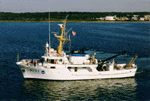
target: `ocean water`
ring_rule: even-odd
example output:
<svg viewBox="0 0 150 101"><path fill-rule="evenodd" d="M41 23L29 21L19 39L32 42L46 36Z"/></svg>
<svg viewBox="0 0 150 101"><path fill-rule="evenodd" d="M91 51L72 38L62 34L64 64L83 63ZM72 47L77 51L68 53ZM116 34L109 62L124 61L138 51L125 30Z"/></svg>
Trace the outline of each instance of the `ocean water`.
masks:
<svg viewBox="0 0 150 101"><path fill-rule="evenodd" d="M125 63L129 62L134 55L139 55L135 62L137 64L138 68L136 75L134 78L115 79L97 80L66 81L58 81L36 80L24 80L19 68L16 64L17 58L17 52L20 56L20 60L22 59L33 58L31 59L40 58L44 53L44 48L46 43L49 39L48 36L48 32L49 24L46 22L0 22L0 100L8 101L12 100L13 101L32 100L36 101L37 100L143 100L150 100L150 37L150 23L67 23L66 31L70 28L77 33L75 36L71 36L71 50L81 50L84 46L86 50L85 52L91 55L96 51L96 58L100 59L104 59L126 50L129 56L122 55L115 58L115 61ZM59 22L51 22L51 45L56 49L58 44L58 40L54 38L54 33L61 32L58 26ZM69 42L64 48L67 52L69 49ZM68 33L71 34L71 32Z"/></svg>

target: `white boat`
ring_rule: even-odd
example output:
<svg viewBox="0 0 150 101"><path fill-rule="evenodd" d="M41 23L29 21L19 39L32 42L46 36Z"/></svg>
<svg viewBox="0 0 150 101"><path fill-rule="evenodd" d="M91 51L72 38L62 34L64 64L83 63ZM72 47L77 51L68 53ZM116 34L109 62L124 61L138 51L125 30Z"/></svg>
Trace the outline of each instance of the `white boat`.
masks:
<svg viewBox="0 0 150 101"><path fill-rule="evenodd" d="M73 52L68 55L64 52L63 47L66 43L66 42L70 41L70 37L69 39L66 37L68 32L66 34L65 30L66 24L66 18L63 23L64 24L59 24L59 25L61 29L61 35L59 36L58 37L55 33L55 37L59 40L59 45L57 50L55 50L52 48L51 48L50 44L46 43L45 49L45 53L42 57L41 55L41 59L24 59L20 61L16 62L16 63L20 68L24 78L27 79L36 79L55 80L79 80L96 79L100 79L119 78L134 77L137 69L137 66L134 62L137 57L136 55L129 63L119 64L115 63L114 60L110 62L107 61L117 56L123 54L121 53L116 55L112 57L102 60L95 59L95 54L91 56L89 54L85 54L84 51L76 52L78 51Z"/></svg>

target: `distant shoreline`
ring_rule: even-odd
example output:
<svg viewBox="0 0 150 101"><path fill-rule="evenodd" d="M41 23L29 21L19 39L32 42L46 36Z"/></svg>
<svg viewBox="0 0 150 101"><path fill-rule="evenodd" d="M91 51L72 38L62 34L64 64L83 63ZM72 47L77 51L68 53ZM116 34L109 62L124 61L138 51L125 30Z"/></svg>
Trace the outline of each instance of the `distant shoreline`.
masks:
<svg viewBox="0 0 150 101"><path fill-rule="evenodd" d="M67 22L111 22L109 23L114 22L150 22L149 19L150 21L150 12L32 12L19 13L7 12L0 12L0 22L49 22L49 13L50 15L50 21L53 22L61 22L65 19L68 14ZM142 20L146 20L148 21L140 21ZM113 21L108 21L110 20L115 20Z"/></svg>

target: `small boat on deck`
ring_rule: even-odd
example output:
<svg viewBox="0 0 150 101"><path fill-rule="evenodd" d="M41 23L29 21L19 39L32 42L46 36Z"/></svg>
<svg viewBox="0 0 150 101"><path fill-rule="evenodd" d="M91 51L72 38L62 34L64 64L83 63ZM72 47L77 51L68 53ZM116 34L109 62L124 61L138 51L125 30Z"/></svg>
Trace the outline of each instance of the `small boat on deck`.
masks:
<svg viewBox="0 0 150 101"><path fill-rule="evenodd" d="M54 36L59 40L59 44L57 50L53 50L55 49L51 47L50 44L46 43L45 49L45 53L42 57L41 55L41 59L23 59L15 63L19 66L24 78L27 79L35 79L54 80L81 80L96 79L100 79L119 78L134 77L137 69L137 66L134 62L137 57L136 55L129 63L117 64L113 59L110 63L108 60L110 60L116 57L125 53L126 52L122 52L116 55L103 60L99 60L95 58L96 53L91 56L88 54L84 53L84 49L81 51L74 51L69 53L71 54L65 54L67 53L63 50L63 46L69 41L71 41L70 38L67 38L67 33L69 32L65 32L66 22L67 19L66 18L63 22L63 24L59 24L59 26L61 30L61 35L59 36L55 34Z"/></svg>

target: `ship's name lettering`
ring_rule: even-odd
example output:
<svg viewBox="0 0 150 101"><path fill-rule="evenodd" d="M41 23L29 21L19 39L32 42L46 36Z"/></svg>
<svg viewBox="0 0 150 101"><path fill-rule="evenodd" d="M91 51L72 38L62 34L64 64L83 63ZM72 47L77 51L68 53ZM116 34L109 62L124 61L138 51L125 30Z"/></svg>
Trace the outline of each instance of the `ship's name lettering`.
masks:
<svg viewBox="0 0 150 101"><path fill-rule="evenodd" d="M41 71L34 69L30 69L31 72L34 72L39 73Z"/></svg>

